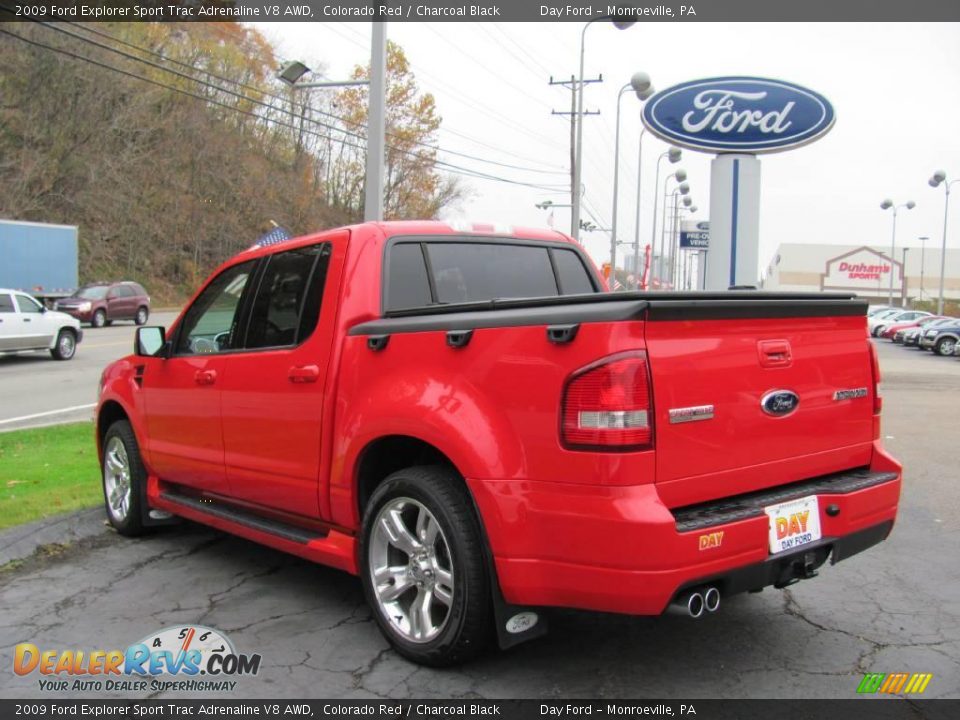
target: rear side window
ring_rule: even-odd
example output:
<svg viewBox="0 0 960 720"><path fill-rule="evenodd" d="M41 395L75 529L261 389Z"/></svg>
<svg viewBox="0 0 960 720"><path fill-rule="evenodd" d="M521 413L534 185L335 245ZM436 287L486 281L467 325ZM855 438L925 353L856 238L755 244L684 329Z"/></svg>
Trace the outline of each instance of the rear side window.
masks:
<svg viewBox="0 0 960 720"><path fill-rule="evenodd" d="M10 295L6 294L0 294L0 313L14 313L15 311L12 299Z"/></svg>
<svg viewBox="0 0 960 720"><path fill-rule="evenodd" d="M436 291L436 301L443 304L482 301L497 299L555 296L559 294L547 247L501 244L467 243L427 243L427 249Z"/></svg>
<svg viewBox="0 0 960 720"><path fill-rule="evenodd" d="M570 250L553 250L553 256L560 288L560 293L564 295L592 293L596 291L586 267L578 254Z"/></svg>
<svg viewBox="0 0 960 720"><path fill-rule="evenodd" d="M393 246L390 252L387 285L387 307L393 309L423 307L431 304L431 292L423 252L419 243L404 243Z"/></svg>
<svg viewBox="0 0 960 720"><path fill-rule="evenodd" d="M291 346L303 341L315 328L318 321L320 305L330 251L330 244L324 244L279 253L270 257L261 278L251 312L245 345L247 349Z"/></svg>

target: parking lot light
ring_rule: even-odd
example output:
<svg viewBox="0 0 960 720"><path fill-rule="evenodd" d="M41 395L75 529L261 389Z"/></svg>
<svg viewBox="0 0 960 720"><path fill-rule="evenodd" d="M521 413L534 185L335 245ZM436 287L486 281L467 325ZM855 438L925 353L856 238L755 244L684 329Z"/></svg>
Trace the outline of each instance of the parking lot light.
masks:
<svg viewBox="0 0 960 720"><path fill-rule="evenodd" d="M944 214L941 254L941 260L937 315L943 315L944 295L945 262L950 190L952 185L960 180L960 178L948 181L946 172L942 170L936 170L927 183L932 187L936 188L943 184L945 191Z"/></svg>
<svg viewBox="0 0 960 720"><path fill-rule="evenodd" d="M893 265L895 259L896 221L898 209L905 208L909 210L914 208L916 204L912 200L902 204L896 204L891 198L886 198L881 202L880 206L882 210L892 209L893 214L890 258L891 262L889 284L888 305L893 308L893 282L894 270ZM902 268L902 274L905 278Z"/></svg>
<svg viewBox="0 0 960 720"><path fill-rule="evenodd" d="M613 13L596 18L585 23L581 32L579 71L577 86L576 129L575 158L573 171L572 214L572 227L574 234L574 239L579 239L579 227L581 203L583 131L584 68L585 52L585 38L587 29L595 22L602 20L611 20L613 25L619 30L627 29L636 23L637 16L626 12L618 12L615 7Z"/></svg>
<svg viewBox="0 0 960 720"><path fill-rule="evenodd" d="M651 96L654 92L649 75L644 72L636 72L631 77L630 81L622 86L617 95L617 108L615 126L614 167L613 194L612 223L612 230L610 250L610 259L611 267L616 268L616 258L618 218L619 183L619 160L621 99L627 91L632 90L641 103Z"/></svg>

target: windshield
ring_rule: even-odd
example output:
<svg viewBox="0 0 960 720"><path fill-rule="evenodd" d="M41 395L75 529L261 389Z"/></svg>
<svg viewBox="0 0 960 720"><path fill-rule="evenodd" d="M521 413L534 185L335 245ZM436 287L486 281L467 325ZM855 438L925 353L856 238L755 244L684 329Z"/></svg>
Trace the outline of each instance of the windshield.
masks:
<svg viewBox="0 0 960 720"><path fill-rule="evenodd" d="M75 297L90 300L97 300L104 299L108 290L108 286L91 286L87 287L81 288L74 293L73 297Z"/></svg>

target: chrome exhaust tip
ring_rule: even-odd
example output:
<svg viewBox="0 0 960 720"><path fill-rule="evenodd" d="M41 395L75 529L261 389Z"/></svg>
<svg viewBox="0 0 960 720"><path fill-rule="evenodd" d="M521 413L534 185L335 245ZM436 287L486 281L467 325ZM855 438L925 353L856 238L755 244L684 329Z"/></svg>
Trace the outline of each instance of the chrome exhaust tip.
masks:
<svg viewBox="0 0 960 720"><path fill-rule="evenodd" d="M703 595L699 592L690 592L682 595L675 599L668 608L668 613L678 615L686 616L697 619L703 615L705 604Z"/></svg>
<svg viewBox="0 0 960 720"><path fill-rule="evenodd" d="M721 597L719 590L715 587L709 587L703 594L705 609L711 613L715 612L719 609Z"/></svg>

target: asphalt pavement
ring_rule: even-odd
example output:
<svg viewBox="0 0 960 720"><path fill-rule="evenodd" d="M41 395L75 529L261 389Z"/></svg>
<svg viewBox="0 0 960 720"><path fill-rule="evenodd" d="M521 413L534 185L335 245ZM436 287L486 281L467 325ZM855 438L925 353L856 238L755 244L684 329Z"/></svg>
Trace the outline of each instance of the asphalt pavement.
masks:
<svg viewBox="0 0 960 720"><path fill-rule="evenodd" d="M110 362L132 352L135 330L134 322L122 321L100 329L83 326L84 340L78 345L75 357L67 361L55 361L47 351L0 356L0 432L65 422L85 420L92 418L100 375L104 367ZM149 320L150 325L169 325L176 317L176 313L156 312Z"/></svg>
<svg viewBox="0 0 960 720"><path fill-rule="evenodd" d="M889 540L835 566L822 567L820 576L789 588L729 598L715 615L698 621L677 617L639 618L568 611L550 611L551 634L506 652L493 650L470 665L441 671L418 667L395 655L377 631L356 578L190 523L132 541L98 528L95 514L86 518L87 538L37 554L0 575L0 697L56 697L39 690L37 676L19 677L10 672L14 644L29 641L43 648L120 649L161 628L188 623L208 625L227 633L240 652L262 654L263 664L258 676L239 679L236 689L219 697L402 698L706 698L853 698L864 672L922 672L934 674L924 697L960 697L960 576L956 554L960 539L960 485L957 481L956 406L960 385L960 360L879 344L883 379L886 446L906 465L901 514ZM93 696L144 697L135 693L99 691Z"/></svg>

